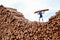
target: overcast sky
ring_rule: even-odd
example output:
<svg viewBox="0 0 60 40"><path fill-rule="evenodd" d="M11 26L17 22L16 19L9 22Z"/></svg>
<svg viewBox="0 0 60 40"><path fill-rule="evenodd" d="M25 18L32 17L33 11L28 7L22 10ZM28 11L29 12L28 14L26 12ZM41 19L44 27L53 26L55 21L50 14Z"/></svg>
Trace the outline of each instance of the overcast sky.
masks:
<svg viewBox="0 0 60 40"><path fill-rule="evenodd" d="M49 10L47 13L46 11L44 15L43 13L44 18L43 16L45 22L46 21L52 16L55 15L55 11L56 12L60 9L60 5L58 4L60 4L60 0L0 0L0 4L1 4L8 7L15 8L19 11L22 12L25 17L26 18L32 21L38 21L39 16L36 14L34 14L34 12L41 9L45 9L48 8Z"/></svg>

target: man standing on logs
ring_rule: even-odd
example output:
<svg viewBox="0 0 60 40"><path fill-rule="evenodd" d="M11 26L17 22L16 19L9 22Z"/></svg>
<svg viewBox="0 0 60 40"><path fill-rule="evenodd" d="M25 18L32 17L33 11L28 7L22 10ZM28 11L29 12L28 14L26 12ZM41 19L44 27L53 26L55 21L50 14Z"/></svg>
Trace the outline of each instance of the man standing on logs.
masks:
<svg viewBox="0 0 60 40"><path fill-rule="evenodd" d="M41 14L46 13L44 12L50 10L48 9L43 9L45 10L41 10L34 12L37 13L40 15L39 19L39 23L40 21L41 17L43 22L43 15Z"/></svg>

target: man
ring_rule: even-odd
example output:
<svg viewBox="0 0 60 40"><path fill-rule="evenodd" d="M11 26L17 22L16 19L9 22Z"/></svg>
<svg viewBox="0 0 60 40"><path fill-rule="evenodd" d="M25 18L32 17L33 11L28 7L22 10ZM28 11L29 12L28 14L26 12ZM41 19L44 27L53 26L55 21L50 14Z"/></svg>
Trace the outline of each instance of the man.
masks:
<svg viewBox="0 0 60 40"><path fill-rule="evenodd" d="M40 21L41 17L43 22L43 15L41 14L46 13L44 12L50 10L48 9L43 9L45 10L41 10L34 12L37 13L40 15L39 19L39 23Z"/></svg>
<svg viewBox="0 0 60 40"><path fill-rule="evenodd" d="M41 15L45 12L41 11L39 13L40 18L39 16L39 21L40 23L40 19L41 17L43 22L43 15Z"/></svg>

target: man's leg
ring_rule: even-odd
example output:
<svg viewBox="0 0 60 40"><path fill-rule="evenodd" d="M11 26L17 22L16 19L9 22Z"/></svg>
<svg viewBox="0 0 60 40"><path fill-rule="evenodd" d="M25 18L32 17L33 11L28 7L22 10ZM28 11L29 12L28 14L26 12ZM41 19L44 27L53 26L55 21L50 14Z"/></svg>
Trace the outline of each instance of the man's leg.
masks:
<svg viewBox="0 0 60 40"><path fill-rule="evenodd" d="M42 22L44 22L43 17L42 18Z"/></svg>
<svg viewBox="0 0 60 40"><path fill-rule="evenodd" d="M40 23L40 19L39 17L39 21Z"/></svg>

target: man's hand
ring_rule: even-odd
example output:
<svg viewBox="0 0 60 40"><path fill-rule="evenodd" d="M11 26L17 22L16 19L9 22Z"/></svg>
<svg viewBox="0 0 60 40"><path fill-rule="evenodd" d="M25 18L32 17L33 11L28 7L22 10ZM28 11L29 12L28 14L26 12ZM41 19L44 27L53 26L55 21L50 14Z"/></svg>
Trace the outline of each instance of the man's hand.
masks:
<svg viewBox="0 0 60 40"><path fill-rule="evenodd" d="M46 11L43 11L43 15L45 12Z"/></svg>

